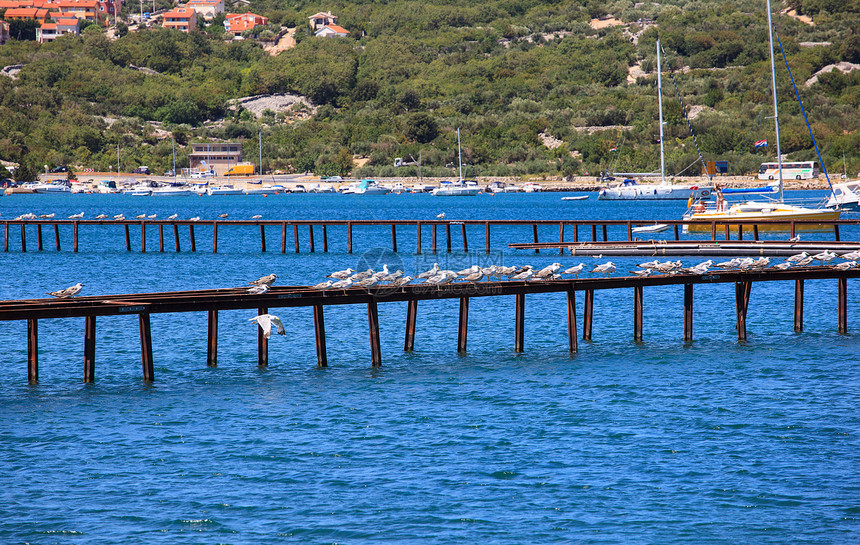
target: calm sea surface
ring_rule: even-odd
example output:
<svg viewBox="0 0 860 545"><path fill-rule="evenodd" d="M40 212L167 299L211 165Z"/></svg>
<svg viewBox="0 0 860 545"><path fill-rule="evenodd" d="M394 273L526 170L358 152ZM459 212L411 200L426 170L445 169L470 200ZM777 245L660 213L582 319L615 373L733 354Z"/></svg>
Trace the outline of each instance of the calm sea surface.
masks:
<svg viewBox="0 0 860 545"><path fill-rule="evenodd" d="M648 288L644 298L644 343L633 342L633 290L596 293L593 339L568 355L565 299L556 295L530 295L526 301L525 353L513 353L514 298L475 298L471 303L467 354L457 355L457 300L420 303L414 353L403 353L405 303L380 304L383 368L371 369L366 310L362 306L326 308L329 368L316 369L311 309L271 309L288 324L289 335L270 339L269 368L257 368L254 311L221 312L218 368L206 368L206 313L152 315L156 382L142 383L137 317L107 317L98 319L95 384L83 385L83 319L43 320L39 326L40 383L26 383L26 323L2 322L0 331L0 544L32 544L470 543L848 544L860 542L860 372L858 368L860 285L849 282L849 334L837 335L836 281L806 282L804 333L793 332L793 283L756 284L752 290L747 343L737 343L732 285L696 286L693 343L683 344L683 287ZM139 229L132 228L132 252L126 252L122 227L82 227L79 253L71 253L71 228L61 230L63 251L55 251L52 228L44 232L46 251L36 253L35 228L28 230L28 253L20 252L20 228L12 227L9 253L0 253L0 299L26 299L82 281L86 295L235 287L274 271L282 284L312 284L335 269L390 266L417 273L436 262L453 269L476 263L594 265L607 260L509 251L506 243L532 241L530 226L493 229L493 254L485 256L483 227L469 228L469 244L480 252L430 255L430 228L423 229L425 254L415 255L415 231L398 229L398 253L393 255L388 227L355 229L355 254L347 254L345 227L328 229L329 253L309 253L306 227L300 230L302 253L295 255L289 230L286 254L280 254L280 227L267 231L268 253L259 252L259 231L251 226L219 229L219 253L211 254L211 228L197 228L197 252L192 254L185 227L180 254L174 251L172 230L165 232L166 253L158 253L157 228L147 230L147 253L140 253ZM272 219L432 219L443 210L449 219L679 219L684 203L563 202L559 193L467 197L303 195L157 198L101 195L17 195L0 198L2 219L25 213L159 215ZM614 258L620 274L647 258ZM541 240L558 239L558 227L541 228ZM860 240L860 234L844 228L842 239ZM453 229L453 246L462 249L459 228Z"/></svg>

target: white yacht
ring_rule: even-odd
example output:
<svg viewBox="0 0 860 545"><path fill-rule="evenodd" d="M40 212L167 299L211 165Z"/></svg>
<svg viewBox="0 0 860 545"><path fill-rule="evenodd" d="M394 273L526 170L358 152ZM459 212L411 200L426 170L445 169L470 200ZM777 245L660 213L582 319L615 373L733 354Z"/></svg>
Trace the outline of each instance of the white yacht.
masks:
<svg viewBox="0 0 860 545"><path fill-rule="evenodd" d="M476 181L468 180L461 180L456 182L442 181L439 187L432 191L432 195L437 196L473 196L478 195L481 191L481 189Z"/></svg>
<svg viewBox="0 0 860 545"><path fill-rule="evenodd" d="M361 181L362 182L349 184L345 189L341 191L344 194L376 195L386 194L390 193L390 189L384 187L380 185L374 180L369 179L365 179Z"/></svg>
<svg viewBox="0 0 860 545"><path fill-rule="evenodd" d="M243 195L243 190L232 185L223 185L221 186L211 186L206 189L206 194L211 196L214 195Z"/></svg>
<svg viewBox="0 0 860 545"><path fill-rule="evenodd" d="M828 208L838 208L844 210L856 211L860 209L860 181L848 182L833 185L833 191L825 206Z"/></svg>

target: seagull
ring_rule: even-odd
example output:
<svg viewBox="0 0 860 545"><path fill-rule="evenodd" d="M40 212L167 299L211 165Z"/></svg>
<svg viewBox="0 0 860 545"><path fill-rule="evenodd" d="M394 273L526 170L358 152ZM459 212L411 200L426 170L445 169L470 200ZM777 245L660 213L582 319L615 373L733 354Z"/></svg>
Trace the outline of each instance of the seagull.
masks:
<svg viewBox="0 0 860 545"><path fill-rule="evenodd" d="M312 286L312 289L323 290L323 291L332 286L333 282L333 281L329 280Z"/></svg>
<svg viewBox="0 0 860 545"><path fill-rule="evenodd" d="M332 273L326 276L329 278L333 278L339 280L343 280L347 278L355 272L352 268L347 268L347 269L339 271L332 272Z"/></svg>
<svg viewBox="0 0 860 545"><path fill-rule="evenodd" d="M760 257L753 262L752 265L753 268L763 268L761 269L768 267L770 260L768 257Z"/></svg>
<svg viewBox="0 0 860 545"><path fill-rule="evenodd" d="M146 217L146 218L151 220L156 219L157 215L158 214L152 214L147 216Z"/></svg>
<svg viewBox="0 0 860 545"><path fill-rule="evenodd" d="M390 274L387 264L383 264L383 270L372 274L371 277L377 280L377 281L381 281L382 279Z"/></svg>
<svg viewBox="0 0 860 545"><path fill-rule="evenodd" d="M262 218L262 215L255 215L251 217L253 218L251 219L258 220Z"/></svg>
<svg viewBox="0 0 860 545"><path fill-rule="evenodd" d="M269 285L256 285L251 287L247 289L247 293L252 294L263 294L269 291Z"/></svg>
<svg viewBox="0 0 860 545"><path fill-rule="evenodd" d="M652 261L643 263L636 265L639 267L645 269L651 269L656 267L660 262L658 260L654 260Z"/></svg>
<svg viewBox="0 0 860 545"><path fill-rule="evenodd" d="M790 262L784 262L773 266L773 268L777 269L778 270L785 270L789 269L792 265L792 263Z"/></svg>
<svg viewBox="0 0 860 545"><path fill-rule="evenodd" d="M105 214L100 214L96 216L96 219L106 219L108 216Z"/></svg>
<svg viewBox="0 0 860 545"><path fill-rule="evenodd" d="M113 215L113 219L118 221L122 221L126 219L123 214L119 214L114 216Z"/></svg>
<svg viewBox="0 0 860 545"><path fill-rule="evenodd" d="M344 289L348 288L352 285L353 281L351 278L346 278L333 283L329 288L336 289Z"/></svg>
<svg viewBox="0 0 860 545"><path fill-rule="evenodd" d="M520 281L526 281L535 273L530 265L527 265L522 271L510 277L511 280Z"/></svg>
<svg viewBox="0 0 860 545"><path fill-rule="evenodd" d="M434 263L432 268L426 271L419 274L416 278L423 279L427 279L432 277L438 274L440 270L438 263Z"/></svg>
<svg viewBox="0 0 860 545"><path fill-rule="evenodd" d="M584 263L581 263L577 265L564 270L559 274L566 275L574 275L575 279L578 275L585 267Z"/></svg>
<svg viewBox="0 0 860 545"><path fill-rule="evenodd" d="M470 267L459 271L457 273L458 276L466 276L474 273L479 271L481 269L478 265L474 265Z"/></svg>
<svg viewBox="0 0 860 545"><path fill-rule="evenodd" d="M272 325L276 325L278 334L285 335L286 333L284 326L279 317L271 314L264 314L253 317L249 320L258 324L262 330L263 334L266 339L270 338L272 330Z"/></svg>
<svg viewBox="0 0 860 545"><path fill-rule="evenodd" d="M379 283L379 279L373 276L368 277L353 283L353 286L361 288L369 288L374 286Z"/></svg>
<svg viewBox="0 0 860 545"><path fill-rule="evenodd" d="M189 221L191 221L195 222L200 220L201 218L198 216L196 216L189 219Z"/></svg>
<svg viewBox="0 0 860 545"><path fill-rule="evenodd" d="M146 214L141 214L134 217L137 219L144 219L146 218Z"/></svg>
<svg viewBox="0 0 860 545"><path fill-rule="evenodd" d="M166 219L170 220L174 220L178 218L178 214L173 214Z"/></svg>
<svg viewBox="0 0 860 545"><path fill-rule="evenodd" d="M219 218L227 218L229 214L225 213L223 214L218 215Z"/></svg>
<svg viewBox="0 0 860 545"><path fill-rule="evenodd" d="M447 284L453 281L456 277L456 273L452 275L449 272L443 271L438 274L431 277L426 280L426 284L437 285Z"/></svg>
<svg viewBox="0 0 860 545"><path fill-rule="evenodd" d="M352 282L357 282L368 278L372 276L374 271L370 268L365 271L357 272L350 277L354 281Z"/></svg>
<svg viewBox="0 0 860 545"><path fill-rule="evenodd" d="M47 292L47 294L58 298L70 298L78 294L82 289L84 285L81 283L77 283L77 284L61 290L51 292Z"/></svg>
<svg viewBox="0 0 860 545"><path fill-rule="evenodd" d="M739 258L734 258L730 260L725 262L723 262L714 264L715 267L722 269L729 269L736 268L740 265L741 261Z"/></svg>
<svg viewBox="0 0 860 545"><path fill-rule="evenodd" d="M797 254L791 256L786 259L787 262L796 263L804 259L810 255L808 253L804 251L803 253Z"/></svg>
<svg viewBox="0 0 860 545"><path fill-rule="evenodd" d="M789 238L789 242L796 242L800 241L801 237L798 233L796 236Z"/></svg>
<svg viewBox="0 0 860 545"><path fill-rule="evenodd" d="M80 219L84 217L84 212L80 212L80 213L69 216L68 219Z"/></svg>
<svg viewBox="0 0 860 545"><path fill-rule="evenodd" d="M708 260L691 267L681 269L681 271L693 274L699 274L697 275L705 274L713 264L713 260Z"/></svg>
<svg viewBox="0 0 860 545"><path fill-rule="evenodd" d="M807 266L812 263L814 257L810 256L809 256L796 263L797 265L798 266L803 267Z"/></svg>
<svg viewBox="0 0 860 545"><path fill-rule="evenodd" d="M278 278L276 274L271 274L262 277L254 281L250 281L249 284L259 286L265 285L266 286L271 287L275 280Z"/></svg>
<svg viewBox="0 0 860 545"><path fill-rule="evenodd" d="M479 267L479 270L470 274L465 275L463 278L464 281L472 283L480 281L484 276L483 272Z"/></svg>
<svg viewBox="0 0 860 545"><path fill-rule="evenodd" d="M394 280L391 284L396 287L401 287L411 282L414 279L410 276L404 276Z"/></svg>
<svg viewBox="0 0 860 545"><path fill-rule="evenodd" d="M610 261L603 264L597 266L590 272L597 272L603 274L608 277L609 274L615 272L616 268L613 262Z"/></svg>
<svg viewBox="0 0 860 545"><path fill-rule="evenodd" d="M382 282L393 282L401 277L405 274L404 271L398 269L398 270L394 272L389 274L381 279Z"/></svg>
<svg viewBox="0 0 860 545"><path fill-rule="evenodd" d="M631 271L633 274L639 277L646 277L651 275L652 273L652 269L641 269L639 270L635 270Z"/></svg>
<svg viewBox="0 0 860 545"><path fill-rule="evenodd" d="M443 212L441 213L436 215L436 218L441 219L445 219L446 214Z"/></svg>
<svg viewBox="0 0 860 545"><path fill-rule="evenodd" d="M824 250L826 251L819 253L812 256L813 260L824 262L828 262L837 257L835 253L828 250Z"/></svg>
<svg viewBox="0 0 860 545"><path fill-rule="evenodd" d="M50 213L52 214L44 214L39 216L40 218L45 219L51 219L55 217L55 213Z"/></svg>
<svg viewBox="0 0 860 545"><path fill-rule="evenodd" d="M845 261L847 262L842 262L834 266L833 268L839 270L844 271L848 270L857 266L857 262L855 261Z"/></svg>
<svg viewBox="0 0 860 545"><path fill-rule="evenodd" d="M546 267L545 267L534 274L534 279L546 279L552 277L561 267L561 263L554 263Z"/></svg>
<svg viewBox="0 0 860 545"><path fill-rule="evenodd" d="M855 251L848 252L839 256L841 258L846 260L853 261L860 259L860 251L854 250Z"/></svg>

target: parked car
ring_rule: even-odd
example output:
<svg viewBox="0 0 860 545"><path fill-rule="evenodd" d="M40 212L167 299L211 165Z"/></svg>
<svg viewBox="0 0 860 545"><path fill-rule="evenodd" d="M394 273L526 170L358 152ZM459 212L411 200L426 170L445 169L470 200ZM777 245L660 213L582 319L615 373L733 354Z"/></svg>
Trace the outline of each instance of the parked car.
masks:
<svg viewBox="0 0 860 545"><path fill-rule="evenodd" d="M164 173L164 176L169 177L175 177L175 173L174 170L169 170Z"/></svg>
<svg viewBox="0 0 860 545"><path fill-rule="evenodd" d="M141 174L148 175L150 174L150 170L148 166L140 166L132 171L132 173L137 174Z"/></svg>
<svg viewBox="0 0 860 545"><path fill-rule="evenodd" d="M54 173L63 173L68 172L68 167L63 165L54 168L49 172Z"/></svg>

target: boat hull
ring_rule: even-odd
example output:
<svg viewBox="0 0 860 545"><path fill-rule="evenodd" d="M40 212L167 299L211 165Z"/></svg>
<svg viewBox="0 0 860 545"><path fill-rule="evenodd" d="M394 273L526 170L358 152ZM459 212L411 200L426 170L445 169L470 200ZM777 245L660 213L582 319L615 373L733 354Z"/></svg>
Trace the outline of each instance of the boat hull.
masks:
<svg viewBox="0 0 860 545"><path fill-rule="evenodd" d="M720 222L720 227L724 229L725 222L738 221L750 221L761 220L766 221L783 220L787 223L768 223L754 224L759 231L791 231L791 221L805 221L816 220L824 222L838 220L840 216L841 210L824 210L808 209L802 212L790 210L783 212L777 210L769 213L759 212L711 212L697 213L685 218L692 220L715 221ZM832 224L795 224L795 231L828 231L833 229ZM684 232L711 232L710 224L685 225ZM729 223L729 229L735 229L742 224ZM752 229L752 225L745 223L744 228Z"/></svg>
<svg viewBox="0 0 860 545"><path fill-rule="evenodd" d="M680 187L665 185L644 186L635 185L628 187L621 187L607 188L600 191L598 195L598 200L687 200L691 198L695 199L708 197L712 193L712 188L708 187Z"/></svg>

